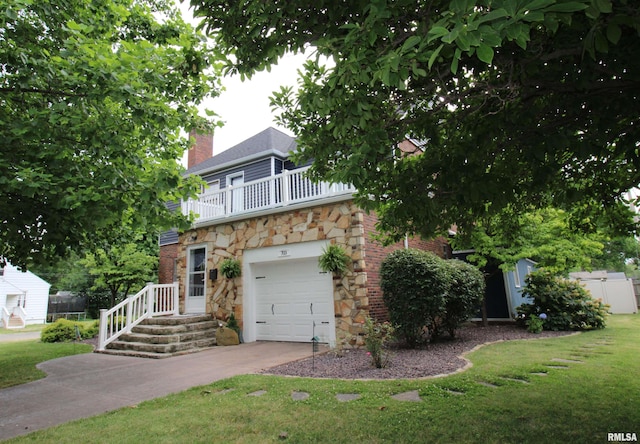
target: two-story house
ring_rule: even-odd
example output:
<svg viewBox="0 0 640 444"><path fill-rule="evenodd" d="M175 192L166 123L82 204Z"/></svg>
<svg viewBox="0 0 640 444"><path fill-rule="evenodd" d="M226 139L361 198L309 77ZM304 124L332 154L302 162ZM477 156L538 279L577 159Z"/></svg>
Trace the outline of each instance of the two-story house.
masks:
<svg viewBox="0 0 640 444"><path fill-rule="evenodd" d="M207 185L197 199L181 202L181 210L198 215L191 229L182 233L170 232L161 235L160 283L180 282L180 313L211 313L215 318L226 320L232 311L241 324L245 341L267 340L309 342L314 335L322 342L343 347L362 345L362 324L366 316L383 318L386 312L380 291L378 274L381 261L391 250L408 246L431 250L442 256L449 254L448 245L444 237L429 242L413 239L385 248L372 240L376 218L375 214L368 214L353 202L354 189L348 184L313 183L305 177L306 167L293 164L288 157L296 148L295 139L273 128L269 128L213 157L213 137L197 136L195 146L190 150L187 174L199 174ZM319 270L318 259L328 244L341 245L353 261L349 270L340 277ZM236 258L242 263L242 276L228 280L217 271L225 258ZM406 151L415 151L417 146L409 146Z"/></svg>

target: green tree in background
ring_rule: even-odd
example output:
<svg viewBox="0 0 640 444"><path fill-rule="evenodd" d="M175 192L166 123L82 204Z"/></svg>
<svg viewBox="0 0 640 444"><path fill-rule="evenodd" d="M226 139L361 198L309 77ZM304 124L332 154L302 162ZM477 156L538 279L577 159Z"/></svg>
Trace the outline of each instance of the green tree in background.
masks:
<svg viewBox="0 0 640 444"><path fill-rule="evenodd" d="M0 0L0 217L0 261L8 260L18 266L57 260L70 252L96 248L111 240L125 221L142 232L185 225L187 219L166 209L165 202L189 195L197 189L192 179L184 179L177 161L189 144L181 131L187 128L210 129L210 123L198 115L197 107L206 96L217 94L217 68L215 50L183 20L172 2L160 0L64 0L58 1Z"/></svg>
<svg viewBox="0 0 640 444"><path fill-rule="evenodd" d="M140 244L131 242L104 248L98 248L95 252L87 253L86 257L81 262L95 279L93 287L94 290L107 289L110 293L109 308L115 305L121 298L125 297L132 291L138 292L146 283L156 281L158 258L157 254L151 256L144 248L140 248Z"/></svg>
<svg viewBox="0 0 640 444"><path fill-rule="evenodd" d="M640 182L640 38L640 7L632 0L416 0L292 1L284 2L253 0L234 3L221 0L190 0L205 29L233 56L228 69L248 75L270 67L287 51L314 50L318 58L307 63L300 74L298 91L286 87L274 95L272 104L281 111L280 120L298 136L298 161L312 160L312 177L354 184L359 191L359 203L378 212L381 227L398 239L410 232L432 237L457 223L459 234L469 233L479 220L505 211L525 212L532 208L580 209L583 223L574 227L586 231L595 229L588 221L606 216L607 223L626 233L635 228L621 196ZM394 147L407 137L425 142L423 155L405 157Z"/></svg>
<svg viewBox="0 0 640 444"><path fill-rule="evenodd" d="M526 258L536 261L538 266L556 274L567 274L571 271L576 271L593 268L594 259L602 254L605 243L608 239L602 231L587 234L573 227L571 214L561 210L549 208L522 213L515 211L504 210L500 215L478 222L466 237L452 239L453 249L461 249L473 248L475 252L467 258L482 268L487 262L498 262L503 268L512 269L518 260Z"/></svg>

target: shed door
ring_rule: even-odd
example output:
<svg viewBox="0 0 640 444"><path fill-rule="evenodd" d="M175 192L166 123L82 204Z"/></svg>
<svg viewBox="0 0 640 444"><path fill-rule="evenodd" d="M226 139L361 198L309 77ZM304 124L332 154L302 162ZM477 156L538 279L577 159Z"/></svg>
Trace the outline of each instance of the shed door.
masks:
<svg viewBox="0 0 640 444"><path fill-rule="evenodd" d="M316 258L274 263L257 264L254 269L256 310L256 340L305 342L310 342L314 335L318 337L320 342L329 342L331 332L334 327L333 286L331 274L319 271Z"/></svg>

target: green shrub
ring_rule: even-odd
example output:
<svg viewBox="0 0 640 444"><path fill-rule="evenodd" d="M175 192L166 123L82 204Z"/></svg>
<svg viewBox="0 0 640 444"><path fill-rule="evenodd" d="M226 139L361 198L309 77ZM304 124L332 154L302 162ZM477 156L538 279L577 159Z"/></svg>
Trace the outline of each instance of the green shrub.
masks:
<svg viewBox="0 0 640 444"><path fill-rule="evenodd" d="M231 329L235 331L239 336L241 331L237 320L235 317L234 311L233 313L232 311L226 323L226 327Z"/></svg>
<svg viewBox="0 0 640 444"><path fill-rule="evenodd" d="M483 273L477 268L472 265L462 261L453 259L445 261L448 277L447 283L448 287L445 299L445 309L440 322L442 328L446 330L451 337L455 337L455 332L459 327L476 313L483 299L485 290L485 281Z"/></svg>
<svg viewBox="0 0 640 444"><path fill-rule="evenodd" d="M543 317L546 318L546 315L543 313L537 316L532 314L526 321L526 325L529 332L536 334L541 333L543 329Z"/></svg>
<svg viewBox="0 0 640 444"><path fill-rule="evenodd" d="M396 326L397 331L408 346L415 347L423 338L424 327L431 328L444 311L445 295L447 288L445 261L432 253L420 250L408 249L399 249L390 254L382 261L380 275L384 302L388 310L391 323Z"/></svg>
<svg viewBox="0 0 640 444"><path fill-rule="evenodd" d="M606 318L609 307L600 300L594 300L589 292L577 282L564 279L542 270L527 275L526 286L523 295L532 299L532 303L522 304L517 310L521 319L526 320L544 313L547 319L543 319L543 328L547 330L583 330L605 328Z"/></svg>
<svg viewBox="0 0 640 444"><path fill-rule="evenodd" d="M364 328L365 334L364 338L367 351L372 360L372 364L377 368L385 368L389 361L389 354L385 350L387 342L393 339L393 335L395 330L392 324L388 322L379 323L368 317L365 320Z"/></svg>
<svg viewBox="0 0 640 444"><path fill-rule="evenodd" d="M86 327L81 323L74 322L66 319L61 318L44 328L41 332L41 341L46 343L63 342L70 342L76 340L76 327L77 325L80 335L80 339L86 339L94 337L98 334L99 328L99 321L94 321L90 326Z"/></svg>

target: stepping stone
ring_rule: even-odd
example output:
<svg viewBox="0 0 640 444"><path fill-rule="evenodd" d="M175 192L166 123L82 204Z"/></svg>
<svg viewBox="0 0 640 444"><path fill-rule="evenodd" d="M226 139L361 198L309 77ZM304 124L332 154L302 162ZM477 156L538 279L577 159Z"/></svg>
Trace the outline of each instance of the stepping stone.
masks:
<svg viewBox="0 0 640 444"><path fill-rule="evenodd" d="M410 391L402 393L401 393L391 396L393 399L401 401L417 402L421 402L422 400L419 395L418 389L413 391Z"/></svg>
<svg viewBox="0 0 640 444"><path fill-rule="evenodd" d="M559 358L553 358L550 360L554 362L567 363L584 363L584 361L579 360L575 360Z"/></svg>
<svg viewBox="0 0 640 444"><path fill-rule="evenodd" d="M568 366L556 365L545 365L546 367L556 369L569 369L569 367Z"/></svg>
<svg viewBox="0 0 640 444"><path fill-rule="evenodd" d="M221 395L223 395L228 393L236 389L233 388L229 388L218 392L216 392L216 394Z"/></svg>
<svg viewBox="0 0 640 444"><path fill-rule="evenodd" d="M450 389L443 389L448 393L454 395L465 395L465 393L463 392Z"/></svg>
<svg viewBox="0 0 640 444"><path fill-rule="evenodd" d="M337 393L336 398L339 402L347 402L359 399L362 396L359 394L338 394Z"/></svg>
<svg viewBox="0 0 640 444"><path fill-rule="evenodd" d="M523 379L514 378L506 377L500 377L503 379L509 381L519 382L525 384L529 384L529 382Z"/></svg>
<svg viewBox="0 0 640 444"><path fill-rule="evenodd" d="M477 381L478 384L488 387L493 388L498 388L499 386L488 382L482 381Z"/></svg>
<svg viewBox="0 0 640 444"><path fill-rule="evenodd" d="M538 376L547 376L548 374L544 372L532 372L529 374L533 375Z"/></svg>
<svg viewBox="0 0 640 444"><path fill-rule="evenodd" d="M267 393L267 391L265 390L259 390L248 394L247 396L252 396L256 397L261 396Z"/></svg>
<svg viewBox="0 0 640 444"><path fill-rule="evenodd" d="M293 392L291 396L293 401L303 401L309 398L310 396L310 394L305 392Z"/></svg>

